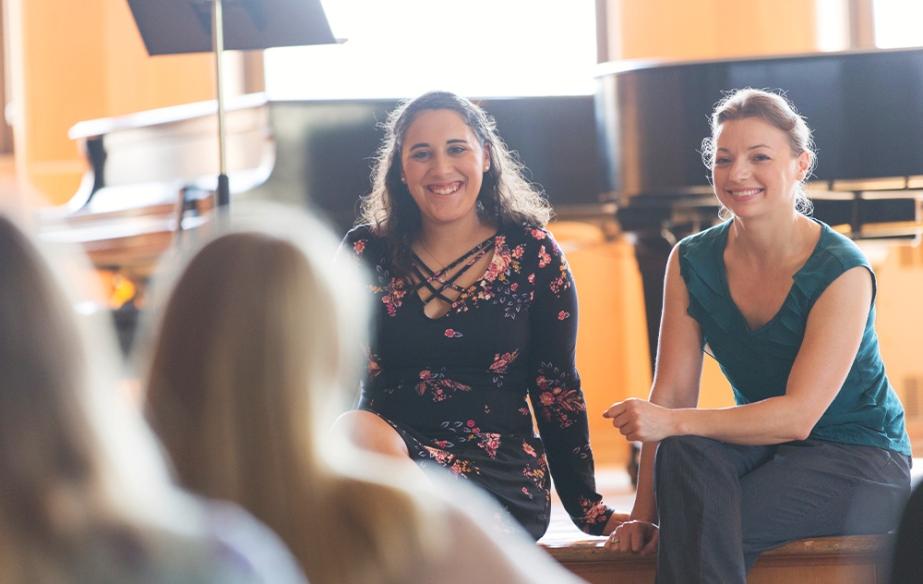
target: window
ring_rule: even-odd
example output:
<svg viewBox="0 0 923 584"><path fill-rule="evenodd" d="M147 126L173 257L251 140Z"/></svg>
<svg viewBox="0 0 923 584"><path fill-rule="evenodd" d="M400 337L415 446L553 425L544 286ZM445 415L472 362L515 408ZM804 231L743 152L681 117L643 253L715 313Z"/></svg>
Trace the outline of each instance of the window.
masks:
<svg viewBox="0 0 923 584"><path fill-rule="evenodd" d="M923 3L918 0L874 0L874 25L875 43L878 48L886 49L919 46L923 45L923 31L921 27L923 23Z"/></svg>
<svg viewBox="0 0 923 584"><path fill-rule="evenodd" d="M267 94L274 99L394 98L411 96L433 89L443 89L474 97L592 94L595 89L593 75L596 62L595 4L594 0L425 0L325 0L324 6L335 35L349 41L337 46L290 47L266 50L265 60Z"/></svg>

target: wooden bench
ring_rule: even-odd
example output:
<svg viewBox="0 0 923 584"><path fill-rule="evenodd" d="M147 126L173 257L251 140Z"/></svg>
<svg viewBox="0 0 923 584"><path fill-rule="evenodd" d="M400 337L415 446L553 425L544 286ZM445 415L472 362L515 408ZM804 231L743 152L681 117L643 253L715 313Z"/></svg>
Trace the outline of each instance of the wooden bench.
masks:
<svg viewBox="0 0 923 584"><path fill-rule="evenodd" d="M822 584L884 584L888 582L887 566L889 562L892 539L891 535L869 535L819 538L800 540L763 553L747 579L750 584L783 584L799 583ZM567 539L547 536L538 542L559 562L575 574L592 584L650 584L654 582L655 561L653 556L646 557L609 550L603 547L604 538Z"/></svg>

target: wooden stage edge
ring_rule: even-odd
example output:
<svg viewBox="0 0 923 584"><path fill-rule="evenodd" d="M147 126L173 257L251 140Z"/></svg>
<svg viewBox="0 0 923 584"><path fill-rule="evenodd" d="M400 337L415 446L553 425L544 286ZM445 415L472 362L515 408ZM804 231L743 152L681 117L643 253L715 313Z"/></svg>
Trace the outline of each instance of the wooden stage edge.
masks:
<svg viewBox="0 0 923 584"><path fill-rule="evenodd" d="M893 535L867 535L808 539L796 541L766 552L762 555L748 577L749 584L788 584L798 582L817 584L877 584L887 582ZM653 584L655 574L655 556L644 557L603 548L605 538L589 536L579 531L571 522L558 499L554 496L550 523L547 534L537 543L561 564L591 584ZM634 498L627 475L623 469L604 467L597 470L597 487L609 504L621 512L629 512ZM923 478L923 460L914 460L914 482Z"/></svg>
<svg viewBox="0 0 923 584"><path fill-rule="evenodd" d="M891 535L868 535L806 539L790 543L763 553L747 579L750 584L778 584L800 582L809 582L813 584L875 584L888 582L888 564L892 540ZM540 545L561 564L591 584L615 583L622 584L650 584L654 582L655 570L655 558L609 550L603 547L604 538L587 538L581 540L563 541L541 541Z"/></svg>

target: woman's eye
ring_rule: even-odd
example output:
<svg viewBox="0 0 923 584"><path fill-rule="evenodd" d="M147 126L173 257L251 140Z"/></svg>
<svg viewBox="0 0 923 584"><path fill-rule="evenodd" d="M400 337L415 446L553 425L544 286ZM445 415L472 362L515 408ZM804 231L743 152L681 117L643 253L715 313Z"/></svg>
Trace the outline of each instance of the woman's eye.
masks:
<svg viewBox="0 0 923 584"><path fill-rule="evenodd" d="M765 154L756 154L753 156L753 160L759 162L771 160L769 156Z"/></svg>
<svg viewBox="0 0 923 584"><path fill-rule="evenodd" d="M410 158L414 160L424 160L428 158L430 154L428 151L422 150L418 150L411 153Z"/></svg>
<svg viewBox="0 0 923 584"><path fill-rule="evenodd" d="M460 154L465 152L466 148L463 146L454 145L456 146L450 146L448 150L449 154Z"/></svg>
<svg viewBox="0 0 923 584"><path fill-rule="evenodd" d="M725 157L719 157L714 160L714 165L717 166L725 166L729 164L730 163L730 159Z"/></svg>

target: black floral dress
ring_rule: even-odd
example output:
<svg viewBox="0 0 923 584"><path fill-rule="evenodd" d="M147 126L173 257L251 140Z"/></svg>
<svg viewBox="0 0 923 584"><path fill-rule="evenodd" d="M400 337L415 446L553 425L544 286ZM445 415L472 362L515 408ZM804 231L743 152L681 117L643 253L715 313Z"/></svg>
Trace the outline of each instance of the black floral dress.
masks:
<svg viewBox="0 0 923 584"><path fill-rule="evenodd" d="M501 229L488 241L494 253L482 278L461 292L444 317L429 319L413 284L392 272L385 242L363 226L350 231L345 242L374 271L371 291L376 301L376 337L370 349L369 370L358 407L378 414L400 432L414 460L434 462L489 491L537 540L545 531L549 522L550 494L549 467L560 498L575 524L586 533L600 534L611 513L595 490L594 463L588 439L586 407L574 361L577 320L576 296L571 275L561 251L548 231L526 224ZM535 435L529 401L536 416L540 437Z"/></svg>

